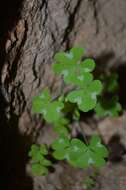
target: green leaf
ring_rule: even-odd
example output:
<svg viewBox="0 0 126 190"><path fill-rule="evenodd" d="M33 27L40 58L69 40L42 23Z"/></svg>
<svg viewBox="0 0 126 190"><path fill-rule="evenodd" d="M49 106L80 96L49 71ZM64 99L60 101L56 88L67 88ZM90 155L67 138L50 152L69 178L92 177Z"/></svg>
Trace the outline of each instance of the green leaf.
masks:
<svg viewBox="0 0 126 190"><path fill-rule="evenodd" d="M92 136L89 147L91 147L89 148L96 152L97 156L99 157L103 157L103 158L108 156L108 151L106 147L102 144L101 143L101 139L97 136Z"/></svg>
<svg viewBox="0 0 126 190"><path fill-rule="evenodd" d="M48 173L48 169L40 164L38 163L33 163L31 167L33 175L34 174L35 175L39 175L39 176L43 175L47 175Z"/></svg>
<svg viewBox="0 0 126 190"><path fill-rule="evenodd" d="M70 52L73 56L72 57L75 61L75 62L79 61L84 54L84 49L80 47L73 47L70 51Z"/></svg>
<svg viewBox="0 0 126 190"><path fill-rule="evenodd" d="M47 167L52 165L52 162L50 160L44 159L40 162L43 166L46 166Z"/></svg>
<svg viewBox="0 0 126 190"><path fill-rule="evenodd" d="M43 111L44 119L50 123L54 123L59 122L57 121L61 119L61 110L63 109L64 105L62 102L54 101L50 103L47 103L49 104L45 107L44 107Z"/></svg>
<svg viewBox="0 0 126 190"><path fill-rule="evenodd" d="M68 128L62 125L57 125L54 127L54 131L58 133L59 135L63 135L67 136L69 133Z"/></svg>
<svg viewBox="0 0 126 190"><path fill-rule="evenodd" d="M31 157L39 151L39 146L35 144L34 143L31 147L30 151L29 151L28 155Z"/></svg>
<svg viewBox="0 0 126 190"><path fill-rule="evenodd" d="M42 108L45 104L44 100L43 102L41 98L36 96L36 97L33 98L32 103L32 112L35 113L42 113Z"/></svg>
<svg viewBox="0 0 126 190"><path fill-rule="evenodd" d="M80 65L81 69L85 72L92 72L95 68L95 63L93 59L88 58L84 60Z"/></svg>
<svg viewBox="0 0 126 190"><path fill-rule="evenodd" d="M78 106L81 111L86 112L87 112L92 109L96 106L97 99L97 95L100 94L100 93L102 89L102 85L100 81L96 80L92 81L89 85L84 88L85 89L71 91L67 96L66 99L66 101L69 101L73 103L77 103Z"/></svg>
<svg viewBox="0 0 126 190"><path fill-rule="evenodd" d="M76 166L76 160L78 160L78 158L85 154L85 153L87 150L87 146L80 140L76 138L75 138L71 140L71 144L68 150L68 155L67 159L70 164L74 166Z"/></svg>
<svg viewBox="0 0 126 190"><path fill-rule="evenodd" d="M63 136L61 136L52 143L52 148L55 150L59 150L60 148L60 150L65 148L68 147L69 147L70 141L69 143L69 138L65 136L61 135Z"/></svg>
<svg viewBox="0 0 126 190"><path fill-rule="evenodd" d="M32 112L35 113L43 113L43 107L47 107L45 106L47 105L50 100L51 102L51 98L49 94L49 90L47 88L43 90L42 93L38 96L33 97L32 104Z"/></svg>
<svg viewBox="0 0 126 190"><path fill-rule="evenodd" d="M122 108L119 102L118 103L118 98L117 96L113 96L111 99L105 98L107 99L103 98L99 99L99 101L98 101L96 106L95 109L96 114L100 117L108 117L106 116L111 117L117 117L122 110Z"/></svg>
<svg viewBox="0 0 126 190"><path fill-rule="evenodd" d="M53 157L58 160L64 160L67 156L67 148L66 147L64 148L58 149L53 152Z"/></svg>
<svg viewBox="0 0 126 190"><path fill-rule="evenodd" d="M90 166L90 165L94 165L95 163L94 158L94 154L89 148L86 152L77 159L75 164L76 164L77 167L82 168L86 168Z"/></svg>
<svg viewBox="0 0 126 190"><path fill-rule="evenodd" d="M113 74L103 75L102 74L101 78L104 84L104 91L107 92L112 93L116 93L119 88L118 78L118 74L116 73L111 73Z"/></svg>
<svg viewBox="0 0 126 190"><path fill-rule="evenodd" d="M40 150L41 154L46 155L48 154L48 151L46 145L42 144L40 146Z"/></svg>
<svg viewBox="0 0 126 190"><path fill-rule="evenodd" d="M93 188L94 187L96 183L94 179L91 177L86 177L86 178L83 182L83 184L84 188L89 189Z"/></svg>
<svg viewBox="0 0 126 190"><path fill-rule="evenodd" d="M94 60L90 59L86 59L85 61L81 62L80 61L81 58L84 52L84 49L82 48L75 47L71 49L69 53L57 53L55 57L55 59L57 63L54 64L53 67L54 72L57 74L63 75L65 83L68 84L72 84L77 85L81 87L82 87L86 84L90 83L93 79L93 75L90 72L94 70L95 66L95 64Z"/></svg>

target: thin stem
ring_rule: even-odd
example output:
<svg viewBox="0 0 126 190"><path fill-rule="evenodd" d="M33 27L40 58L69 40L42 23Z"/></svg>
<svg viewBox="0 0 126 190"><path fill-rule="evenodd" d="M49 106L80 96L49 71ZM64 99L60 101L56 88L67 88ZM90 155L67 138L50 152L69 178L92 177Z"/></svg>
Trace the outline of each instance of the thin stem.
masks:
<svg viewBox="0 0 126 190"><path fill-rule="evenodd" d="M86 145L90 144L88 142L88 140L85 133L84 129L80 126L78 122L76 122L77 127L79 128L82 134L86 144Z"/></svg>

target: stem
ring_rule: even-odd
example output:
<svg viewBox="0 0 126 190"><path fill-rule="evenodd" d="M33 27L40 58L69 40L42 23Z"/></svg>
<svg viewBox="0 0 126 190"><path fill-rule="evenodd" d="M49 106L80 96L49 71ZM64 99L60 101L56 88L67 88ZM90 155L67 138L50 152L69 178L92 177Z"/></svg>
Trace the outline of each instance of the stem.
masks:
<svg viewBox="0 0 126 190"><path fill-rule="evenodd" d="M82 134L86 144L87 146L89 144L88 141L87 137L86 137L84 129L80 126L78 122L76 122L77 127L79 128Z"/></svg>

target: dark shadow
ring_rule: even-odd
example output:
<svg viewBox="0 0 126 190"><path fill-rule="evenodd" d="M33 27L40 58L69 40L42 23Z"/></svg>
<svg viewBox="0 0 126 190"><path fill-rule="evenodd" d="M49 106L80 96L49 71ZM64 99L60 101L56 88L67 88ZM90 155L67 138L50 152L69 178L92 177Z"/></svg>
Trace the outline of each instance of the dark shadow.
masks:
<svg viewBox="0 0 126 190"><path fill-rule="evenodd" d="M29 138L21 135L18 130L18 124L19 116L15 115L12 111L9 119L7 117L6 110L9 105L8 104L4 96L3 88L2 87L3 85L1 81L1 75L3 66L4 66L7 55L5 51L5 47L6 41L9 37L8 36L8 32L12 30L16 25L18 21L20 18L20 14L22 7L23 0L2 0L0 6L0 149L1 177L0 181L1 181L0 185L1 189L8 190L33 190L32 179L26 172L26 165L28 161L28 159L27 154L31 143Z"/></svg>
<svg viewBox="0 0 126 190"><path fill-rule="evenodd" d="M22 136L21 135L18 130L18 118L15 114L11 115L11 119L7 119L5 111L7 104L1 92L0 93L0 149L1 147L0 152L1 174L1 188L2 186L4 190L31 190L33 189L32 183L32 179L26 173L26 164L28 161L28 156L27 158L29 148L31 143L28 137Z"/></svg>
<svg viewBox="0 0 126 190"><path fill-rule="evenodd" d="M1 77L1 73L5 60L6 56L7 56L5 52L5 47L6 41L8 38L8 32L12 30L17 23L20 18L20 14L22 7L23 0L10 0L12 1L6 0L1 0L0 9L0 75Z"/></svg>
<svg viewBox="0 0 126 190"><path fill-rule="evenodd" d="M122 143L121 142L121 137L117 134L113 136L112 137L109 142L108 144L109 150L109 159L110 161L115 163L119 162L123 160L123 155L126 154L126 149Z"/></svg>
<svg viewBox="0 0 126 190"><path fill-rule="evenodd" d="M98 57L94 57L94 59L96 63L96 68L94 74L96 79L97 78L98 78L100 74L104 74L107 70L109 67L110 69L109 64L110 62L115 56L113 52L108 52L110 53L106 53L102 54Z"/></svg>
<svg viewBox="0 0 126 190"><path fill-rule="evenodd" d="M120 64L118 68L117 67L117 72L119 76L119 80L118 78L119 84L119 96L120 102L123 108L126 109L126 62L121 64Z"/></svg>
<svg viewBox="0 0 126 190"><path fill-rule="evenodd" d="M99 77L101 74L106 75L106 73L117 73L118 75L119 90L118 90L116 95L119 97L119 101L123 109L126 109L126 83L125 85L126 77L126 62L122 62L118 63L116 62L111 65L109 65L111 61L114 57L115 56L113 52L111 52L109 53L103 54L98 57L95 57L94 59L96 63L96 68L94 72L94 77L95 79L99 79ZM86 112L88 113L80 112L81 120L84 121L89 124L89 122L92 118L94 123L96 121L93 119L94 111L90 110L92 111ZM106 98L108 96L110 99L111 97L111 95L110 94L106 94ZM113 98L113 95L112 96Z"/></svg>

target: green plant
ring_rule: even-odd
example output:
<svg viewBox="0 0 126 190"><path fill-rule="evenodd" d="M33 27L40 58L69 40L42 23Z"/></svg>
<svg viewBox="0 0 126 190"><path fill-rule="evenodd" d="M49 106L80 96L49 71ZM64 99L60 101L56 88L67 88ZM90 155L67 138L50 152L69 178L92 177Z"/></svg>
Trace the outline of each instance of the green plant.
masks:
<svg viewBox="0 0 126 190"><path fill-rule="evenodd" d="M112 74L102 75L100 77L102 81L103 85L103 90L101 95L99 96L97 104L95 108L95 110L96 114L100 117L117 117L122 110L121 104L118 102L119 98L117 94L119 88L118 79L118 74L113 72Z"/></svg>
<svg viewBox="0 0 126 190"><path fill-rule="evenodd" d="M29 151L29 155L32 159L32 171L34 175L47 175L48 173L48 167L52 165L51 161L45 158L47 157L45 157L48 153L47 147L44 144L40 145L33 144L31 147L31 150Z"/></svg>
<svg viewBox="0 0 126 190"><path fill-rule="evenodd" d="M93 59L86 59L82 62L82 57L84 53L84 49L79 47L74 47L67 53L63 52L57 53L54 58L56 63L52 66L54 73L60 75L63 80L64 86L69 85L72 89L66 93L62 88L61 94L54 98L50 94L49 89L45 89L37 96L33 98L32 107L32 113L42 114L42 115L46 122L52 124L53 128L59 135L57 139L50 145L52 149L52 155L55 159L60 160L66 160L70 164L75 167L82 168L86 168L92 166L98 168L104 166L106 162L105 159L108 155L108 152L106 148L101 142L101 138L97 136L93 136L88 143L86 139L83 141L77 138L72 138L69 126L71 120L79 123L80 115L80 111L87 112L94 109L98 112L98 100L100 100L103 90L103 85L101 81L94 79L93 73L92 73L95 68L95 63ZM46 175L48 172L48 167L52 164L46 157L48 153L46 145L33 145L30 150L29 155L32 159L32 170L34 174L42 175ZM117 85L113 84L109 89L113 89Z"/></svg>
<svg viewBox="0 0 126 190"><path fill-rule="evenodd" d="M87 189L88 190L94 187L96 183L95 180L91 177L90 176L86 177L87 178L83 181L83 185L84 189Z"/></svg>

